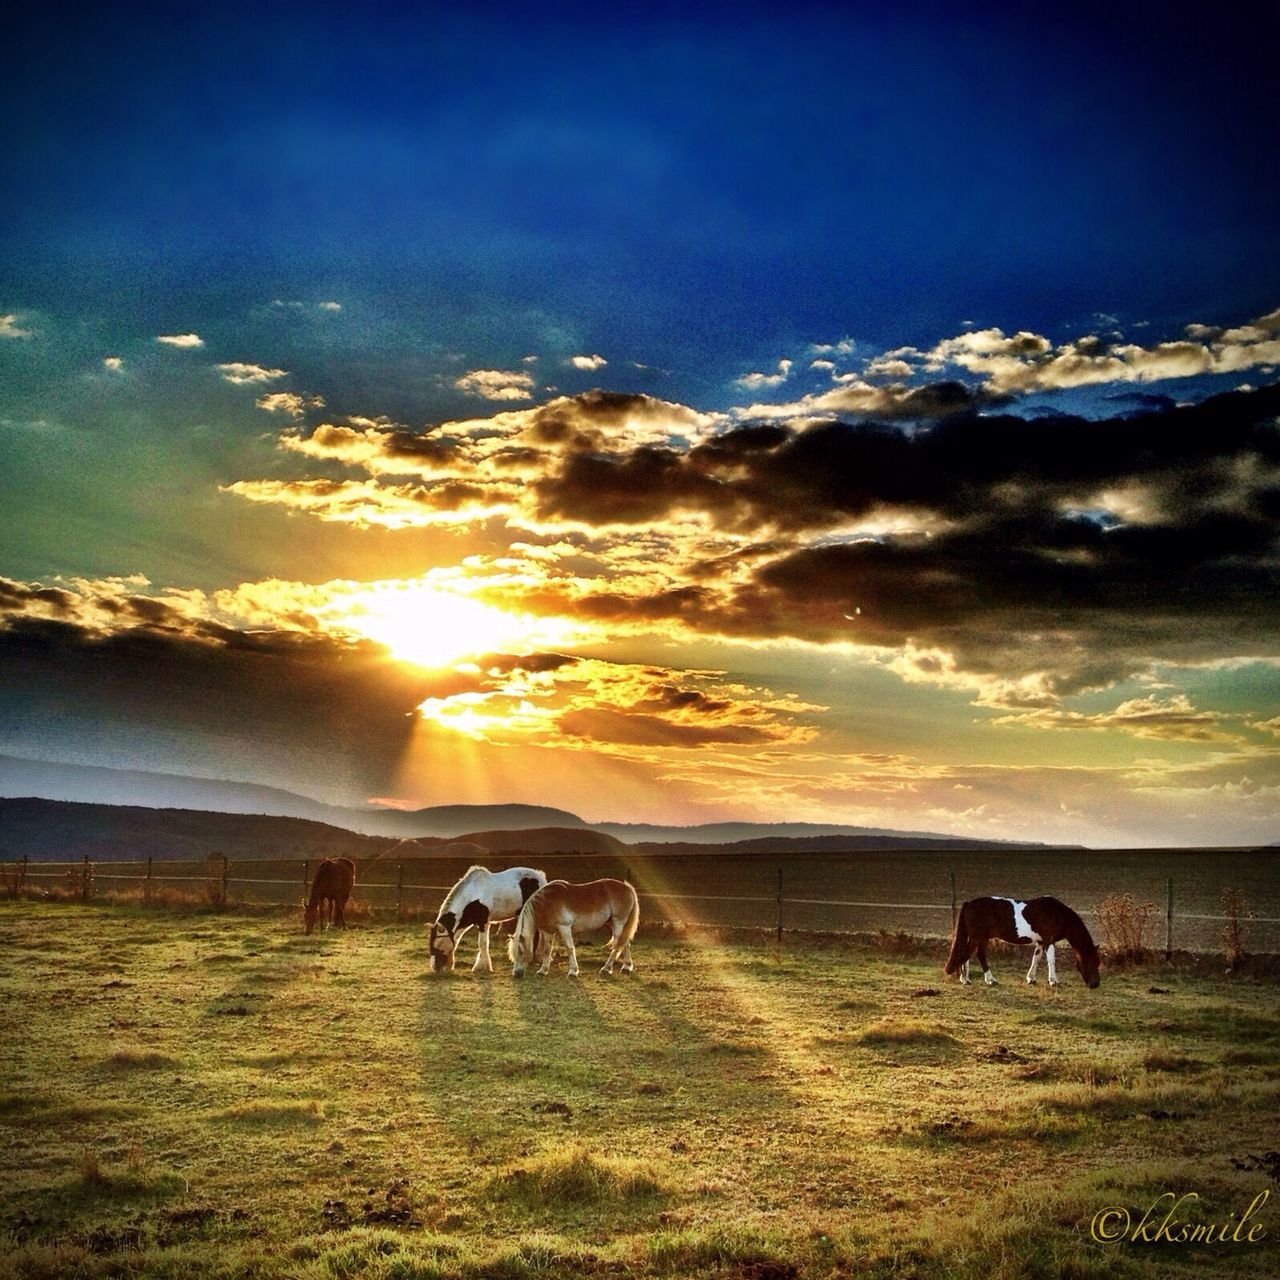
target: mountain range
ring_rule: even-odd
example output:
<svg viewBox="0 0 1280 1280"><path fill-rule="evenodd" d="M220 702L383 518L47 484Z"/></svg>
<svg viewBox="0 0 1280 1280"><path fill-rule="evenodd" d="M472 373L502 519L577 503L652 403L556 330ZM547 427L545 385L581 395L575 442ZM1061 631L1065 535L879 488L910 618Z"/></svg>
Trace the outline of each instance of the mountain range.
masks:
<svg viewBox="0 0 1280 1280"><path fill-rule="evenodd" d="M724 822L683 827L628 823L592 823L555 807L522 804L433 806L414 810L344 807L260 785L147 772L0 757L0 856L124 858L146 857L200 858L217 851L231 857L321 857L341 853L373 856L397 848L400 857L449 852L595 852L797 852L898 846L960 848L992 844L944 834L825 824Z"/></svg>

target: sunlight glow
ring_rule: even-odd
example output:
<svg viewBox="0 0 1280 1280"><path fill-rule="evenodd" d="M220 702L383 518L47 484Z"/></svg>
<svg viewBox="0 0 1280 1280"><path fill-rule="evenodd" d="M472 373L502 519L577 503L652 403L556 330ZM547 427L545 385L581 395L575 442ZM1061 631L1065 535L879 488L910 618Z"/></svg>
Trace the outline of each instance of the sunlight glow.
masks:
<svg viewBox="0 0 1280 1280"><path fill-rule="evenodd" d="M341 616L330 619L352 633L385 645L397 659L433 669L453 664L467 658L497 652L520 652L570 644L574 640L573 627L563 620L508 613L460 592L424 583L378 583L343 600Z"/></svg>

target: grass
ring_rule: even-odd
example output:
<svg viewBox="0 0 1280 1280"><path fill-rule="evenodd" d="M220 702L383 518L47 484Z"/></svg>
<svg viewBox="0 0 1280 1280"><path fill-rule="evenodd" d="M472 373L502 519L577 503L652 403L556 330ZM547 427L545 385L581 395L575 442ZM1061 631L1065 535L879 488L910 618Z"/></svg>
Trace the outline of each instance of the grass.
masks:
<svg viewBox="0 0 1280 1280"><path fill-rule="evenodd" d="M640 934L635 976L530 979L427 973L424 929L375 923L304 939L293 916L185 916L92 905L0 902L0 952L7 966L0 1012L0 1277L110 1276L338 1280L708 1276L722 1280L804 1280L848 1275L944 1277L1274 1276L1280 1266L1275 1199L1264 1213L1265 1240L1211 1250L1094 1243L1088 1224L1107 1205L1140 1211L1165 1190L1197 1192L1196 1221L1225 1221L1270 1185L1268 1157L1280 1095L1275 981L1228 976L1221 965L1124 968L1090 993L1071 972L1060 987L961 987L940 977L943 947L872 946L812 938L790 947Z"/></svg>

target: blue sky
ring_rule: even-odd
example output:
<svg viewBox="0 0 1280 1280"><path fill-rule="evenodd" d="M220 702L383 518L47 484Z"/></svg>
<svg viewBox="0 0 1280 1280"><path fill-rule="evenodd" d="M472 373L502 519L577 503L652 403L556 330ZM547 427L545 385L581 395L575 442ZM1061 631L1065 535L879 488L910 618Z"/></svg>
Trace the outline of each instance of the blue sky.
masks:
<svg viewBox="0 0 1280 1280"><path fill-rule="evenodd" d="M334 619L335 583L427 582L562 626L504 638L508 646L570 650L574 624L593 701L560 683L526 734L477 720L487 706L518 706L516 684L443 696L422 719L446 746L468 736L473 772L450 777L471 798L518 799L559 759L559 803L584 803L575 775L587 744L620 787L613 817L718 818L746 812L760 744L814 761L776 801L798 816L1078 839L1165 839L1186 812L1211 832L1234 785L1254 796L1241 839L1269 831L1270 721L1280 710L1271 652L1244 587L1214 611L1184 590L1185 615L1158 607L1163 585L1244 557L1265 596L1275 557L1257 530L1272 511L1266 427L1240 425L1235 454L1214 453L1215 428L1178 410L1212 396L1264 394L1273 383L1280 273L1274 168L1274 10L1241 8L1185 26L1156 5L1074 16L1036 8L963 15L937 6L654 6L621 15L588 8L220 5L194 12L128 4L90 14L53 4L11 18L0 84L6 203L0 213L0 571L30 611L39 585L79 594L47 623L110 639L158 625L121 600L147 594L180 610L164 634L226 646L221 631L387 638ZM1057 528L1027 555L1095 557L1080 520L1119 530L1124 559L1087 584L1030 585L1005 625L1022 636L1007 652L960 607L929 626L886 598L924 590L858 558L872 541L891 559L931 535L959 552L1001 518L1015 489ZM1143 411L1152 440L1204 435L1177 454L1205 501L1194 511L1156 455L1079 429L1094 466L1071 466L1045 414L1119 420ZM944 465L929 452L893 464L877 431L939 433L955 413L955 458L993 449L991 467L919 492L876 467ZM120 761L176 768L225 774L239 758L190 707L148 746L141 729ZM1070 776L1112 816L1053 817L1058 775L999 775L1025 755L1069 771L1104 757L1113 774ZM382 777L351 771L346 799L386 793L434 800L395 734ZM759 603L827 558L849 597L791 599L791 630ZM280 746L305 718L292 702L252 745L257 769L303 790ZM754 422L777 468L735 470L705 444ZM86 666L84 706L102 744L118 742L110 672ZM696 618L674 605L728 563L760 565ZM702 790L684 783L675 745L700 740L725 749ZM1188 569L1177 546L1135 553L1178 517L1207 560ZM805 525L750 486L788 485L817 514ZM62 759L69 743L21 731L0 748ZM588 432L539 471L551 418ZM485 439L524 449L519 493ZM1052 601L1071 598L1090 624L1048 626ZM1122 604L1152 621L1146 650L1117 619ZM631 680L644 664L661 666L680 697ZM452 442L448 475L424 460L434 438ZM1026 425L1003 437L980 420L1002 412ZM1149 801L1153 758L1173 808ZM42 631L48 680L65 653ZM1029 508L1001 537L1028 537ZM1027 452L998 483L999 456ZM852 432L809 434L834 417ZM1228 516L1241 542L1217 546ZM846 613L866 638L837 634ZM1008 669L982 670L983 646Z"/></svg>

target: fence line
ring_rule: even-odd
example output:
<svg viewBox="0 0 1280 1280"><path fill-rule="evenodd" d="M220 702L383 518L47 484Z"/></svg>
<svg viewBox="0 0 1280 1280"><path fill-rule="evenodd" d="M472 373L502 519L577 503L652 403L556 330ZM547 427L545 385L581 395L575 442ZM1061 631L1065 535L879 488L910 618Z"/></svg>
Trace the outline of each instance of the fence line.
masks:
<svg viewBox="0 0 1280 1280"><path fill-rule="evenodd" d="M233 887L284 889L288 894L271 895L281 906L299 891L299 877L252 876L240 872L300 864L302 890L305 894L316 859L247 859L236 862L216 853L204 862L168 863L181 871L168 872L150 856L143 861L94 863L88 855L73 862L0 862L4 883L11 897L17 897L23 886L38 881L59 881L84 901L91 900L98 882L131 882L142 887L144 903L152 903L154 885L203 885L213 905L226 907ZM787 922L787 908L807 908L940 913L957 911L956 872L949 870L951 903L787 896L783 863L777 863L777 892L743 894L664 892L648 888L638 890L638 897L658 904L737 903L763 908L749 926L775 929L780 941L784 930L802 927L793 918ZM1236 919L1247 925L1280 925L1280 915L1233 915L1174 910L1173 881L1167 879L1164 911L1165 955L1173 954L1175 922L1222 924ZM395 880L361 879L356 888L374 895L395 894L394 909L398 917L405 912L404 890L417 894L444 894L452 885L405 882L406 863L385 862L386 871L396 870ZM625 878L632 879L630 859L639 862L691 859L691 855L541 854L547 862L618 863ZM744 866L732 854L707 855L720 869ZM708 918L683 921L666 912L671 922L722 925L744 921ZM753 852L745 865L765 871L764 857ZM789 865L814 872L799 850L799 861ZM971 851L907 850L935 854L965 854ZM826 857L855 856L875 851L858 850ZM836 921L818 920L815 928L834 927ZM1099 911L1087 908L1081 914L1098 920ZM775 907L766 926L764 907ZM421 868L424 861L413 858L407 865ZM201 867L205 874L190 874ZM937 867L939 882L944 868Z"/></svg>

